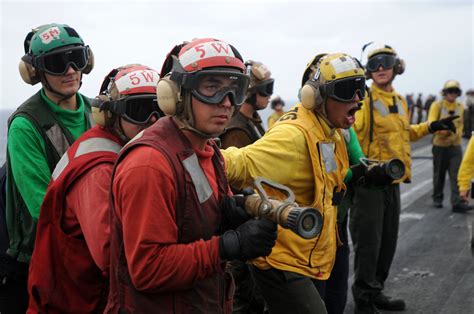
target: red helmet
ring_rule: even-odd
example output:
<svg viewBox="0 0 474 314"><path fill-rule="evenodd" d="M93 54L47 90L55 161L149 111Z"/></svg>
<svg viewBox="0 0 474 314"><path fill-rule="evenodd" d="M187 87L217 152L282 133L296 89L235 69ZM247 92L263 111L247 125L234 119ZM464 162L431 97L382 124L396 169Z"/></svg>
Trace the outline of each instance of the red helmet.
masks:
<svg viewBox="0 0 474 314"><path fill-rule="evenodd" d="M238 69L242 72L245 72L245 66L241 56L235 48L227 43L216 39L208 38L198 39L191 42L182 47L178 56L179 61L186 72L192 72L201 70L212 67L233 67Z"/></svg>

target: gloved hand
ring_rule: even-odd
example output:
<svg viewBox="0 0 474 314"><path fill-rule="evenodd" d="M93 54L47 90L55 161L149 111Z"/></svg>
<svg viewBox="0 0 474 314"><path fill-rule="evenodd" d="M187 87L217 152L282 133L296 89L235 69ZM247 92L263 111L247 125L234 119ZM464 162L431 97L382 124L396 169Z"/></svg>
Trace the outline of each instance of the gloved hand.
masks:
<svg viewBox="0 0 474 314"><path fill-rule="evenodd" d="M456 115L457 116L452 116L434 121L429 124L429 131L432 133L443 130L449 130L453 132L454 133L456 133L456 128L453 122L456 119L460 117Z"/></svg>
<svg viewBox="0 0 474 314"><path fill-rule="evenodd" d="M234 195L233 197L225 196L221 203L222 217L222 222L221 226L223 231L236 228L245 222L252 218L244 209L245 203L245 197L242 195Z"/></svg>
<svg viewBox="0 0 474 314"><path fill-rule="evenodd" d="M365 174L366 168L364 164L360 163L358 164L350 167L350 168L352 172L352 176L350 181L349 182L349 183L357 185L364 185L365 183Z"/></svg>
<svg viewBox="0 0 474 314"><path fill-rule="evenodd" d="M393 180L385 171L385 169L381 166L376 165L371 167L366 170L366 182L367 184L371 184L377 186L384 186L392 184Z"/></svg>
<svg viewBox="0 0 474 314"><path fill-rule="evenodd" d="M244 261L262 256L266 256L270 254L273 246L277 237L277 225L269 220L263 219L253 219L244 223L235 230L229 230L219 237L219 253L221 258L225 260L232 260L236 259Z"/></svg>

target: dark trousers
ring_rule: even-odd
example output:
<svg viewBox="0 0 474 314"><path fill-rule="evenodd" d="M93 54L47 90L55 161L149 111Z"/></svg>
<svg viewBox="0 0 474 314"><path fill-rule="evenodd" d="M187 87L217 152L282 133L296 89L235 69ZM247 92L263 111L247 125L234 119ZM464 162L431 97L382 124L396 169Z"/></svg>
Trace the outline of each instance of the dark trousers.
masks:
<svg viewBox="0 0 474 314"><path fill-rule="evenodd" d="M324 285L324 282L317 282L307 277L291 272L283 271L272 268L268 270L262 270L254 266L249 266L254 279L261 291L267 305L270 314L285 314L289 313L302 314L322 314L327 313L324 303L321 298L316 285Z"/></svg>
<svg viewBox="0 0 474 314"><path fill-rule="evenodd" d="M28 293L27 288L29 264L17 262L9 262L8 269L9 276L0 276L0 313L4 314L24 314L28 307ZM5 269L3 263L0 267L3 273Z"/></svg>
<svg viewBox="0 0 474 314"><path fill-rule="evenodd" d="M250 273L249 266L244 262L235 260L227 264L227 269L231 271L235 282L235 290L233 304L233 314L256 313L264 313L264 300Z"/></svg>
<svg viewBox="0 0 474 314"><path fill-rule="evenodd" d="M444 184L447 172L449 175L451 194L450 200L452 206L457 205L462 202L457 183L457 177L462 159L462 149L460 145L456 146L445 147L435 146L432 147L433 159L433 201L442 203L444 195L443 194Z"/></svg>
<svg viewBox="0 0 474 314"><path fill-rule="evenodd" d="M387 279L396 248L398 234L400 210L400 192L398 183L377 190L363 187L355 187L354 203L350 212L350 230L354 248L354 282L352 289L354 300L356 304L364 304L371 303L374 297L383 290L385 281Z"/></svg>
<svg viewBox="0 0 474 314"><path fill-rule="evenodd" d="M354 191L353 187L349 187L344 197L342 202L338 207L338 234L343 246L337 246L335 263L329 278L326 282L325 294L323 298L328 312L330 314L343 314L347 302L349 267L349 257L350 251L348 243L348 230L347 232L348 211L352 206L352 202Z"/></svg>

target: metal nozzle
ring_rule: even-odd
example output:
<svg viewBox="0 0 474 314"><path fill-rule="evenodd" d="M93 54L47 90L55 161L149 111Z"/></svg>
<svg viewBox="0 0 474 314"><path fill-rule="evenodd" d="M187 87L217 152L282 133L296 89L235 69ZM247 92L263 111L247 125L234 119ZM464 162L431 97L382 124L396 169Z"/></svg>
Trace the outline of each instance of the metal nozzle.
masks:
<svg viewBox="0 0 474 314"><path fill-rule="evenodd" d="M289 229L303 238L308 239L313 238L319 235L321 231L323 223L323 217L317 209L310 207L300 207L294 201L294 193L287 187L259 177L255 179L255 186L259 194L248 195L245 204L245 208L248 213L255 217L268 219L280 225L285 228ZM270 198L268 194L272 195Z"/></svg>

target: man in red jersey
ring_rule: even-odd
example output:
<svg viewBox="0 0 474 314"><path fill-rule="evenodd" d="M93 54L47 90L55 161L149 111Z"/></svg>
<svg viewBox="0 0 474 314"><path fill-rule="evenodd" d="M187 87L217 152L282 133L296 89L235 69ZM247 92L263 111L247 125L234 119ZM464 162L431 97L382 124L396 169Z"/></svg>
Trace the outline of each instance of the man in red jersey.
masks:
<svg viewBox="0 0 474 314"><path fill-rule="evenodd" d="M230 119L235 107L244 101L249 81L241 56L234 47L220 40L206 38L175 46L166 59L161 72L162 76L157 87L157 98L159 106L169 117L163 118L139 135L125 147L119 156L113 177L112 189L113 209L111 240L111 270L110 291L106 312L147 313L231 313L233 285L230 275L225 273L225 261L236 259L246 260L270 254L276 238L276 224L263 219L259 220L250 219L242 208L235 206L234 198L229 197L229 187L225 176L223 159L213 139L223 132Z"/></svg>
<svg viewBox="0 0 474 314"><path fill-rule="evenodd" d="M134 64L112 70L105 78L99 95L92 104L94 120L98 125L83 134L62 157L55 169L42 206L39 219L35 250L31 259L28 288L30 297L28 313L46 312L79 312L89 313L103 311L107 297L107 284L110 252L109 189L113 165L122 146L142 130L157 120L163 113L159 110L156 100L156 85L159 79L159 72L142 65Z"/></svg>

